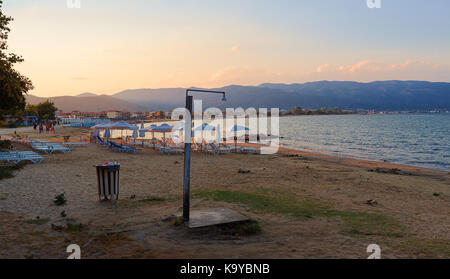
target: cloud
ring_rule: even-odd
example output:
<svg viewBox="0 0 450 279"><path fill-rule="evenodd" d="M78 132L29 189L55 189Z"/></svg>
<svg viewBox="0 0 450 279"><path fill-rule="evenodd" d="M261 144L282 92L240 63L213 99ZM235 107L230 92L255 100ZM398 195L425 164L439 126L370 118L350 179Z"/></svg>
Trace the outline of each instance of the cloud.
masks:
<svg viewBox="0 0 450 279"><path fill-rule="evenodd" d="M306 75L308 75L317 79L347 80L366 81L398 79L424 80L437 81L449 81L450 73L450 65L446 64L439 64L428 61L412 60L408 60L402 63L390 63L368 60L364 60L354 64L342 65L337 65L325 64L317 67L316 71Z"/></svg>
<svg viewBox="0 0 450 279"><path fill-rule="evenodd" d="M236 45L230 48L231 53L232 52L238 52L240 49L241 48L237 45Z"/></svg>
<svg viewBox="0 0 450 279"><path fill-rule="evenodd" d="M331 66L328 64L324 64L326 65L319 66L316 70L316 72L320 73L323 72L329 68Z"/></svg>

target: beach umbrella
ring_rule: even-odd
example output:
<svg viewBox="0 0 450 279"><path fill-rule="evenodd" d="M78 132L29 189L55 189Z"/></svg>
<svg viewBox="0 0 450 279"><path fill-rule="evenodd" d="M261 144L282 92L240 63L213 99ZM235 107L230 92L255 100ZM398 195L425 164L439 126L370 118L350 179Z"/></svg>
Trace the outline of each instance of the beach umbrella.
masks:
<svg viewBox="0 0 450 279"><path fill-rule="evenodd" d="M132 138L136 139L136 137L137 139L139 135L138 134L138 129L133 129Z"/></svg>
<svg viewBox="0 0 450 279"><path fill-rule="evenodd" d="M144 127L143 129L141 125L141 130L140 128L139 133L145 137L145 133L150 132L152 132L152 144L156 144L154 142L155 138L154 136L155 130L157 127L157 125L153 124L149 127Z"/></svg>
<svg viewBox="0 0 450 279"><path fill-rule="evenodd" d="M98 124L90 128L93 129L105 129L108 127L106 126L110 124L113 122L107 122L109 123L104 123Z"/></svg>
<svg viewBox="0 0 450 279"><path fill-rule="evenodd" d="M247 131L251 130L248 128L243 126L235 125L229 130L232 132ZM235 153L237 149L237 135L235 135L234 137L235 149Z"/></svg>
<svg viewBox="0 0 450 279"><path fill-rule="evenodd" d="M106 138L110 138L111 136L110 129L106 129L104 134L103 137Z"/></svg>
<svg viewBox="0 0 450 279"><path fill-rule="evenodd" d="M106 126L108 126L107 128L115 130L121 130L121 145L123 142L123 130L132 130L137 129L137 126L132 125L127 122L123 121L118 121L120 122L113 123L109 125Z"/></svg>
<svg viewBox="0 0 450 279"><path fill-rule="evenodd" d="M216 129L217 128L207 123L203 123L202 125L195 128L195 131L215 131Z"/></svg>
<svg viewBox="0 0 450 279"><path fill-rule="evenodd" d="M234 125L230 130L231 132L244 131L249 131L250 129L246 127L237 125Z"/></svg>
<svg viewBox="0 0 450 279"><path fill-rule="evenodd" d="M202 131L202 139L204 135L203 136L203 131L215 131L216 129L217 128L207 123L203 123L202 125L195 128L194 131ZM209 133L208 137L208 139L210 135Z"/></svg>
<svg viewBox="0 0 450 279"><path fill-rule="evenodd" d="M153 133L154 136L154 132L158 132L163 133L163 138L165 141L166 136L166 133L172 131L173 128L174 127L167 124L162 124L162 125L150 128Z"/></svg>
<svg viewBox="0 0 450 279"><path fill-rule="evenodd" d="M185 123L183 122L179 122L173 126L173 130L175 130L184 131L185 127Z"/></svg>
<svg viewBox="0 0 450 279"><path fill-rule="evenodd" d="M140 137L144 138L145 136L145 131L144 122L142 122L141 125L139 132L139 137Z"/></svg>
<svg viewBox="0 0 450 279"><path fill-rule="evenodd" d="M156 127L155 130L169 132L167 131L171 131L173 128L174 127L169 125L165 123L161 125Z"/></svg>
<svg viewBox="0 0 450 279"><path fill-rule="evenodd" d="M167 124L163 124L159 126L154 128L155 133L156 132L160 132L164 134L163 135L164 141L166 137L165 138L166 133L172 131L173 128L174 127Z"/></svg>

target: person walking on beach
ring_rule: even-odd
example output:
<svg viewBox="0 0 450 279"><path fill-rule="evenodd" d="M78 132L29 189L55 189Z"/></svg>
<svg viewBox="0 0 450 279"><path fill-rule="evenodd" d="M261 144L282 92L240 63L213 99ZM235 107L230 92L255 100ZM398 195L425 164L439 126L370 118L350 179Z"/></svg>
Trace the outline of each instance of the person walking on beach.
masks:
<svg viewBox="0 0 450 279"><path fill-rule="evenodd" d="M39 127L39 133L42 133L43 131L43 124L44 123L40 122Z"/></svg>

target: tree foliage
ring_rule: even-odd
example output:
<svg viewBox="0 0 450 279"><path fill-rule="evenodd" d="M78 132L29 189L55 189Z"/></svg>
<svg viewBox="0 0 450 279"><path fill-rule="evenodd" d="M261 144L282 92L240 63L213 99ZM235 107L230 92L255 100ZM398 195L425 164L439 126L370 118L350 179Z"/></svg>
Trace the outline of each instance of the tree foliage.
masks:
<svg viewBox="0 0 450 279"><path fill-rule="evenodd" d="M35 116L39 117L40 120L48 120L46 119L54 120L55 118L55 113L57 109L52 101L47 100L46 102L40 103L36 105L27 105L25 111L26 114L31 116Z"/></svg>
<svg viewBox="0 0 450 279"><path fill-rule="evenodd" d="M358 112L356 111L344 111L338 108L328 109L325 107L315 110L303 109L297 106L292 109L284 113L284 115L329 115L350 114L354 114Z"/></svg>
<svg viewBox="0 0 450 279"><path fill-rule="evenodd" d="M4 2L0 0L0 101L0 119L4 114L11 113L15 114L25 108L25 94L33 88L31 80L24 76L14 69L15 64L23 62L23 58L21 56L8 52L8 47L7 43L8 35L11 30L8 26L13 19L3 14L2 8Z"/></svg>

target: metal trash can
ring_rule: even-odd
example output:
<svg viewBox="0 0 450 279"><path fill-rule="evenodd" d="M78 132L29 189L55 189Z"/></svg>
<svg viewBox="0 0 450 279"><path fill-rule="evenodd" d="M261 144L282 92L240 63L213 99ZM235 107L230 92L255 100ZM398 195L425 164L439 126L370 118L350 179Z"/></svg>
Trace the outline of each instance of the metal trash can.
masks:
<svg viewBox="0 0 450 279"><path fill-rule="evenodd" d="M96 166L98 186L99 201L101 201L103 197L106 200L110 199L112 201L119 199L119 180L120 164L117 162L109 162L102 165L98 165Z"/></svg>

